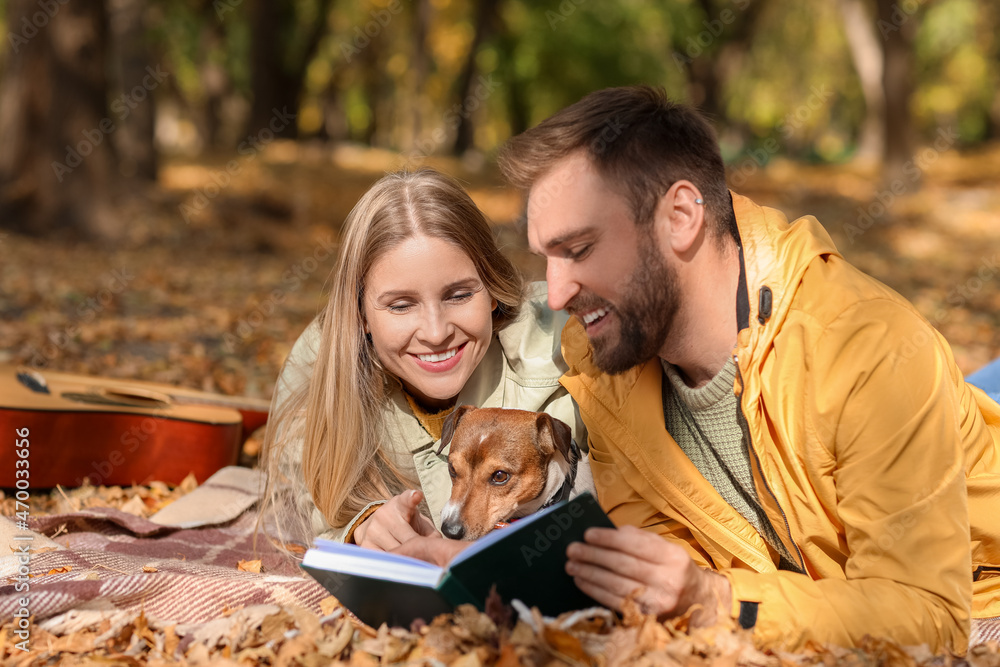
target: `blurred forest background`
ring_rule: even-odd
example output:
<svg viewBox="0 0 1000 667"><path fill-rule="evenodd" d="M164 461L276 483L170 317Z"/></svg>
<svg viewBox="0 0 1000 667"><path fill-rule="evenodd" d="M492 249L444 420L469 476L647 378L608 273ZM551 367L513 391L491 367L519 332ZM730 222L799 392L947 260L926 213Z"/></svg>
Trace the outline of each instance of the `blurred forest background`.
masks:
<svg viewBox="0 0 1000 667"><path fill-rule="evenodd" d="M179 383L200 389L267 397L293 340L320 309L342 219L365 188L387 170L431 164L460 178L492 220L510 253L532 277L542 277L545 268L523 250L520 195L505 187L492 161L499 144L594 89L634 83L660 84L674 97L698 106L715 123L734 189L794 216L813 213L825 224L848 259L904 294L951 342L966 373L1000 354L1000 191L1000 4L978 0L623 0L356 0L0 0L0 274L0 363Z"/></svg>

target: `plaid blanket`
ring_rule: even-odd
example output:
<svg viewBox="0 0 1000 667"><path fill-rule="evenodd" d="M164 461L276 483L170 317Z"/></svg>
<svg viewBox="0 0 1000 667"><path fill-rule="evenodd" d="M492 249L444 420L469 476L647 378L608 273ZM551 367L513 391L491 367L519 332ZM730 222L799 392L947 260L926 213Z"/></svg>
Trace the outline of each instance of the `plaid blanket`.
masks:
<svg viewBox="0 0 1000 667"><path fill-rule="evenodd" d="M260 496L261 480L257 472L234 467L221 470L203 485L148 519L107 507L28 519L29 532L0 517L0 541L10 546L0 560L0 623L7 622L26 605L34 619L34 625L54 634L71 633L108 620L112 628L143 613L152 625L176 625L177 634L188 639L208 639L207 634L225 633L231 624L251 622L282 607L297 607L317 612L328 591L302 572L293 561L262 536L253 539L257 515L251 509ZM240 560L261 560L262 573L245 572L238 569Z"/></svg>

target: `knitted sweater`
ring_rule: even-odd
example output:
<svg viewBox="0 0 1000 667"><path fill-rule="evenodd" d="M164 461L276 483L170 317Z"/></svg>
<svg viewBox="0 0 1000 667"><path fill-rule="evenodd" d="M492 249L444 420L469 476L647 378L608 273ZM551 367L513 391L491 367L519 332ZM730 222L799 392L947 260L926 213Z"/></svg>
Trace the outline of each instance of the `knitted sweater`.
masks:
<svg viewBox="0 0 1000 667"><path fill-rule="evenodd" d="M733 390L736 373L736 363L730 358L717 375L705 385L695 388L688 387L674 366L662 360L662 364L667 381L663 386L664 416L667 430L699 471L729 505L738 511L780 555L783 561L794 562L783 546L760 504L753 481L748 450L736 417L739 405Z"/></svg>

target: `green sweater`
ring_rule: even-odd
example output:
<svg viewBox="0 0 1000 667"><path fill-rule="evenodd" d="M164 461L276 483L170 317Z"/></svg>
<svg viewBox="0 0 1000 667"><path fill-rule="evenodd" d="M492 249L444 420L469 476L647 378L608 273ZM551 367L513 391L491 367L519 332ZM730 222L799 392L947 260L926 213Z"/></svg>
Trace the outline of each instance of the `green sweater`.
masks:
<svg viewBox="0 0 1000 667"><path fill-rule="evenodd" d="M717 375L705 385L697 388L688 387L674 366L664 361L662 363L666 379L663 394L665 424L668 432L700 472L729 505L738 511L780 555L783 561L794 562L781 542L760 504L752 477L748 448L744 443L741 429L737 420L738 400L733 390L737 366L731 357Z"/></svg>

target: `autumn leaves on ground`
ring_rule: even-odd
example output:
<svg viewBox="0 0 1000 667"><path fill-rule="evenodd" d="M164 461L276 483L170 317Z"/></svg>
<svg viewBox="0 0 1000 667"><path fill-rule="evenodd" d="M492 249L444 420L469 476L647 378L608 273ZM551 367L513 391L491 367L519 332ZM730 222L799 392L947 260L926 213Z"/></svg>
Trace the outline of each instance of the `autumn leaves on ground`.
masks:
<svg viewBox="0 0 1000 667"><path fill-rule="evenodd" d="M128 237L118 248L0 234L0 363L24 364L36 368L178 384L201 390L269 398L281 365L296 338L323 305L325 283L334 264L340 226L359 195L382 174L405 165L398 155L345 145L332 148L277 141L231 174L228 155L200 161L168 160L155 187L133 193L121 210L129 221ZM929 148L919 152L899 178L883 185L871 170L852 166L808 166L774 159L764 168L751 158L731 166L732 188L793 217L812 213L824 224L847 259L905 295L951 342L959 365L967 374L1000 354L1000 194L1000 145L969 153ZM724 633L688 639L675 624L663 626L634 613L614 628L607 616L593 615L559 626L527 621L506 625L469 609L420 629L351 634L346 620L333 611L322 624L283 612L231 642L224 652L187 657L194 662L224 658L245 663L319 663L340 654L361 665L430 658L467 663L585 664L610 649L623 665L642 658L697 664L779 664L783 659L755 652L744 637ZM460 178L495 224L503 246L532 279L544 277L544 265L527 251L518 220L522 204L519 195L504 186L494 167L442 160L431 164ZM151 477L137 488L72 490L34 499L36 511L65 511L97 503L147 515L188 489L169 489ZM95 659L128 663L169 661L169 634L140 618L122 635L106 639ZM914 664L931 658L872 643L864 660L853 653L810 652L796 661ZM65 650L35 655L33 661L86 659L87 653L73 650L99 635L99 627L86 638L44 638L49 647L65 644ZM18 658L7 645L9 634L0 632L0 656Z"/></svg>

